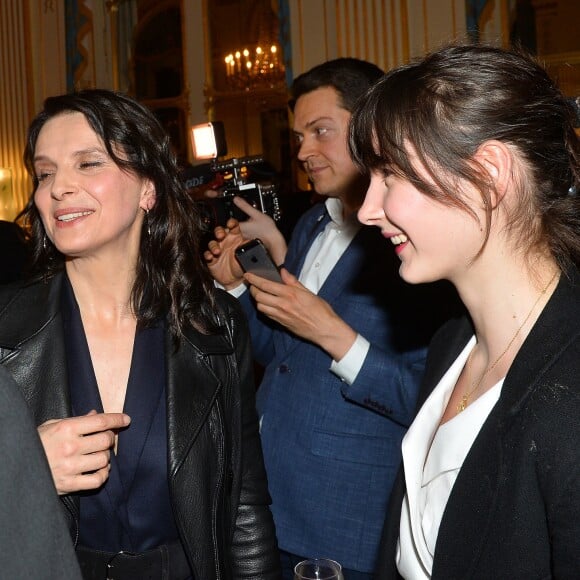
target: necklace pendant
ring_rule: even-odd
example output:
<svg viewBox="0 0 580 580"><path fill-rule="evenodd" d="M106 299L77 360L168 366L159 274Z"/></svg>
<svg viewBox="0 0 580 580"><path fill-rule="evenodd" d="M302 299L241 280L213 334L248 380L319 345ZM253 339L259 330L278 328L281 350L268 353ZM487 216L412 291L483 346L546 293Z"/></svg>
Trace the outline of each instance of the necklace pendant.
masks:
<svg viewBox="0 0 580 580"><path fill-rule="evenodd" d="M457 412L459 413L465 410L467 406L468 397L464 395L464 397L463 395L460 402L457 406Z"/></svg>

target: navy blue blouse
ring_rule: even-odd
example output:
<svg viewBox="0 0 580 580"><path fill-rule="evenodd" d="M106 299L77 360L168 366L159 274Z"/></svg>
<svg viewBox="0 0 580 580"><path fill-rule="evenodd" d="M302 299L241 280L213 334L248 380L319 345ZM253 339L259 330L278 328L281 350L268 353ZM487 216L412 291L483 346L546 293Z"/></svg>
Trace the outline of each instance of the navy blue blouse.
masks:
<svg viewBox="0 0 580 580"><path fill-rule="evenodd" d="M136 332L124 410L132 419L130 426L118 434L117 454L111 453L111 467L108 480L97 490L80 493L80 527L79 544L89 548L113 552L124 550L134 552L141 552L178 539L178 534L172 512L168 484L165 385L164 325L160 323L155 326ZM64 286L62 299L69 382L73 415L83 415L94 409L103 413L102 404L78 305L69 281Z"/></svg>

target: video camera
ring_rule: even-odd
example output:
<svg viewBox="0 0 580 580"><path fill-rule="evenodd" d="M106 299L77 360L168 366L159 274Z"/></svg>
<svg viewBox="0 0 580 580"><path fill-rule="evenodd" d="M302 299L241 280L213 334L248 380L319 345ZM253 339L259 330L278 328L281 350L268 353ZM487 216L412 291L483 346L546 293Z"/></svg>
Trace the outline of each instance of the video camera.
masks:
<svg viewBox="0 0 580 580"><path fill-rule="evenodd" d="M222 122L212 122L192 127L192 138L193 154L196 159L211 159L209 165L195 167L185 171L183 176L189 190L194 188L201 194L196 197L202 208L204 221L210 231L217 225L224 226L231 217L241 221L246 221L249 217L232 203L235 196L241 197L255 208L278 222L281 216L278 194L275 182L275 171L264 160L262 156L253 156L238 158L232 158L221 161L217 159L227 154L224 128ZM203 198L203 191L210 189L220 192L217 198Z"/></svg>

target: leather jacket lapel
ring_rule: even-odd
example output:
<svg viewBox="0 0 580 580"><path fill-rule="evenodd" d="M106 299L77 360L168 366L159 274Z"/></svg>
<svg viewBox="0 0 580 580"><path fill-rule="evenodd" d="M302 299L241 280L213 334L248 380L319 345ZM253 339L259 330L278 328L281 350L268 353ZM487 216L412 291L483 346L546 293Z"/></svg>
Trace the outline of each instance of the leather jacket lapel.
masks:
<svg viewBox="0 0 580 580"><path fill-rule="evenodd" d="M62 273L45 284L38 284L15 295L8 309L0 312L0 363L10 371L19 385L33 412L36 424L41 424L47 420L70 416L71 408L66 367L65 343L60 299L62 282Z"/></svg>
<svg viewBox="0 0 580 580"><path fill-rule="evenodd" d="M61 307L61 291L63 274L59 274L45 284L37 284L20 292L13 297L7 310L0 311L0 363L13 375L30 407L36 426L48 420L71 416L72 412L67 372L63 321ZM75 544L78 537L78 496L61 496L61 500L66 506L65 515Z"/></svg>
<svg viewBox="0 0 580 580"><path fill-rule="evenodd" d="M222 386L220 381L212 369L209 358L213 354L226 354L232 352L232 348L224 335L203 335L192 330L181 342L177 351L169 332L166 336L167 386L167 414L169 469L169 478L174 477L198 435Z"/></svg>

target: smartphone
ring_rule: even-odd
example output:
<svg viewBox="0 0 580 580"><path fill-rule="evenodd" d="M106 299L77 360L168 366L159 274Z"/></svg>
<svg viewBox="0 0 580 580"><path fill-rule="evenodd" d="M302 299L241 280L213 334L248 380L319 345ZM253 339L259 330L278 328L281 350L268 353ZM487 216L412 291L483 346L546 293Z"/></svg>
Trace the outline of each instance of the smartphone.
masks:
<svg viewBox="0 0 580 580"><path fill-rule="evenodd" d="M253 239L243 244L236 249L235 254L236 258L245 272L249 272L272 281L282 283L282 280L278 269L263 243L258 239Z"/></svg>

